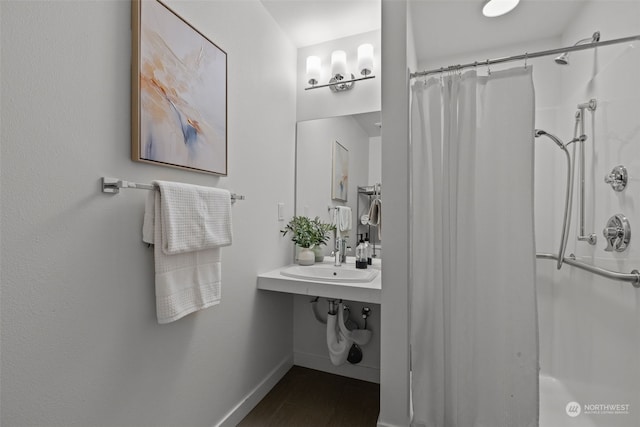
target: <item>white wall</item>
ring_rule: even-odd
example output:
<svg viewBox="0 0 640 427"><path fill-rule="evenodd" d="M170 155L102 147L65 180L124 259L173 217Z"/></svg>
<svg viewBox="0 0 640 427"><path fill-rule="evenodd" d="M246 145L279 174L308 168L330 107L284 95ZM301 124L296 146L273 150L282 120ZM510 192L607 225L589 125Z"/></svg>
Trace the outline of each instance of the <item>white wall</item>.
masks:
<svg viewBox="0 0 640 427"><path fill-rule="evenodd" d="M256 291L256 274L289 262L291 245L278 234L282 224L277 221L277 201L285 202L287 218L293 214L296 51L258 1L170 2L178 12L228 53L229 177L223 178L131 162L129 158L130 100L130 5L129 1L1 2L1 110L2 354L2 425L13 426L211 426L216 424L275 369L279 375L292 361L292 298L284 294ZM145 192L125 189L117 197L100 193L99 178L105 175L143 182L162 179L228 188L248 197L233 207L234 245L223 249L222 304L160 327L155 319L152 251L140 242L140 234Z"/></svg>
<svg viewBox="0 0 640 427"><path fill-rule="evenodd" d="M297 69L298 73L297 98L297 121L378 111L381 107L381 90L382 74L381 59L380 30L368 32L330 41L298 49ZM374 68L373 73L376 77L372 79L355 82L354 88L348 91L337 93L332 92L328 87L309 90L304 90L308 86L306 76L306 58L312 55L321 57L322 69L320 84L329 83L331 53L335 50L344 50L347 55L348 72L353 73L356 78L361 77L356 71L357 67L357 47L364 43L371 43L374 47Z"/></svg>
<svg viewBox="0 0 640 427"><path fill-rule="evenodd" d="M408 131L409 127L408 70L416 66L411 31L408 27L408 9L406 0L382 0L382 39L384 83L382 90L382 127L381 131L382 149L383 213L383 239L384 251L382 275L381 366L380 414L378 421L378 426L406 426L409 422L409 336L408 309L408 193Z"/></svg>
<svg viewBox="0 0 640 427"><path fill-rule="evenodd" d="M382 157L381 137L370 137L369 140L369 162L368 185L373 185L377 183L381 183L382 175L381 167L382 161L381 155Z"/></svg>

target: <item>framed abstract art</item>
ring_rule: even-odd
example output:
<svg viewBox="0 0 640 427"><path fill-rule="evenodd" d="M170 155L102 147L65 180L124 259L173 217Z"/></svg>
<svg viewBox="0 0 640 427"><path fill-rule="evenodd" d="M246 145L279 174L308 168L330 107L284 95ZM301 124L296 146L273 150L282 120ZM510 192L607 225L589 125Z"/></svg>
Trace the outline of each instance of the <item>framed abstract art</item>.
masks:
<svg viewBox="0 0 640 427"><path fill-rule="evenodd" d="M219 175L227 176L227 56L225 52L159 0L132 0L132 160Z"/></svg>

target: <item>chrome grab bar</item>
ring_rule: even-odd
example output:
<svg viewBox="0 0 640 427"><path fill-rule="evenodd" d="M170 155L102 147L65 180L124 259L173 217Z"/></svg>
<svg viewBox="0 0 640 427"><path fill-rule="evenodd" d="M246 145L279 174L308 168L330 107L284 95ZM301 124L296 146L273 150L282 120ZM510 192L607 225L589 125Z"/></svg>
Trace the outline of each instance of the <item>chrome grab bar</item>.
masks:
<svg viewBox="0 0 640 427"><path fill-rule="evenodd" d="M576 126L574 129L574 139L578 137L577 133L579 124L580 131L579 142L580 140L579 151L580 162L579 165L579 204L579 233L577 237L577 241L585 241L592 245L597 244L597 238L595 233L585 234L585 183L586 171L585 148L585 142L587 139L585 132L585 110L587 109L592 112L596 110L597 104L596 98L589 101L578 105L578 110L576 113Z"/></svg>
<svg viewBox="0 0 640 427"><path fill-rule="evenodd" d="M640 288L640 271L636 269L632 270L630 273L624 273L613 271L598 267L576 260L576 256L570 253L569 257L564 257L563 262L570 265L590 272L600 276L614 280L629 282L636 288ZM545 259L558 261L558 255L550 253L536 253L536 259Z"/></svg>

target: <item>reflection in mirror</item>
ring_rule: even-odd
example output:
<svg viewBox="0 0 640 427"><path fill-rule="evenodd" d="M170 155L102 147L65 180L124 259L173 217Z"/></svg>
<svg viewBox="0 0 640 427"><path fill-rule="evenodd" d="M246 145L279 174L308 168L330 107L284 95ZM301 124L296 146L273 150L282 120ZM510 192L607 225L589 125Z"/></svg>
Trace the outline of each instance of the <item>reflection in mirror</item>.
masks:
<svg viewBox="0 0 640 427"><path fill-rule="evenodd" d="M340 206L348 206L351 210L351 226L348 232L347 245L352 249L347 251L347 256L353 256L358 242L358 234L369 235L376 257L381 257L381 247L377 227L368 224L367 217L372 202L377 196L374 190L381 188L381 140L380 136L381 114L377 112L304 121L297 123L296 151L296 215L303 215L313 218L317 216L325 222L331 222L333 207ZM348 164L338 166L343 172L334 177L334 147L339 144L348 151ZM332 198L332 186L346 175L347 186L346 201ZM333 250L334 242L333 235L323 252L328 256Z"/></svg>

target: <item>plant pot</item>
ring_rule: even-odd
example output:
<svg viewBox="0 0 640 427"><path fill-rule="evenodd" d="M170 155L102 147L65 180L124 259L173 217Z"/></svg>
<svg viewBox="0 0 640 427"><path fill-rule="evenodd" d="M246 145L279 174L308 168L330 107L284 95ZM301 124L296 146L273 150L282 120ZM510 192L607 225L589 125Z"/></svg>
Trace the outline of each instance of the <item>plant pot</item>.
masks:
<svg viewBox="0 0 640 427"><path fill-rule="evenodd" d="M324 253L323 249L320 245L316 245L313 247L313 251L315 255L315 262L323 262L324 260Z"/></svg>
<svg viewBox="0 0 640 427"><path fill-rule="evenodd" d="M315 262L315 254L313 250L309 248L299 248L299 250L297 260L298 264L303 266L308 265L313 265Z"/></svg>

